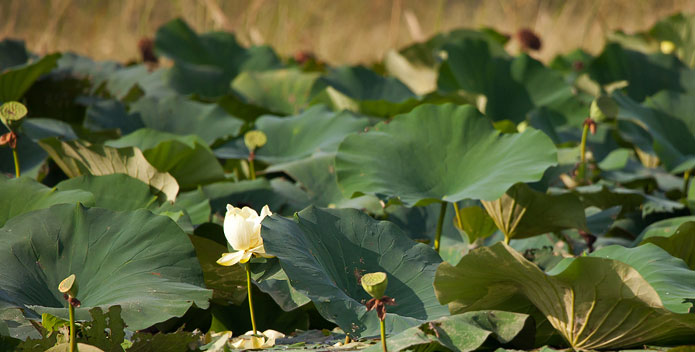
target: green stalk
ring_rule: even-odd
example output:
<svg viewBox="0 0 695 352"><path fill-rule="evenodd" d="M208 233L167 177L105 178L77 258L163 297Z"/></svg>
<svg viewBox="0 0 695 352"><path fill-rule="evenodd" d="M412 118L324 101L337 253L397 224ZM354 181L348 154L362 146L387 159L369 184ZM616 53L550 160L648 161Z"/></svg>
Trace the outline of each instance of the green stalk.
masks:
<svg viewBox="0 0 695 352"><path fill-rule="evenodd" d="M589 130L589 123L584 123L580 147L580 164L577 171L577 178L579 181L583 181L585 177L586 161L586 143Z"/></svg>
<svg viewBox="0 0 695 352"><path fill-rule="evenodd" d="M13 158L14 156L14 162L16 177L19 178L20 176L20 168L18 154L16 150L16 148L12 148Z"/></svg>
<svg viewBox="0 0 695 352"><path fill-rule="evenodd" d="M251 278L250 263L245 263L246 269L246 275L247 281L248 297L250 314L252 326L253 334L256 335L257 331L255 322L253 306L252 299L252 289Z"/></svg>
<svg viewBox="0 0 695 352"><path fill-rule="evenodd" d="M460 210L458 205L457 202L455 202L453 203L454 207L455 215L459 228L459 229L463 231L463 226L462 219L460 214Z"/></svg>
<svg viewBox="0 0 695 352"><path fill-rule="evenodd" d="M691 170L687 170L684 174L684 180L683 189L684 197L686 198L688 197L687 192L688 194L688 189L691 176Z"/></svg>
<svg viewBox="0 0 695 352"><path fill-rule="evenodd" d="M70 333L70 352L76 352L77 350L76 336L75 323L74 313L75 309L74 306L68 300L69 315Z"/></svg>
<svg viewBox="0 0 695 352"><path fill-rule="evenodd" d="M385 319L383 320L380 319L380 328L381 336L382 348L383 352L387 352L386 338L385 335Z"/></svg>
<svg viewBox="0 0 695 352"><path fill-rule="evenodd" d="M441 205L439 217L437 225L435 237L434 242L434 250L439 253L441 235L444 217L446 212L447 202L442 202Z"/></svg>
<svg viewBox="0 0 695 352"><path fill-rule="evenodd" d="M252 158L250 158L249 161L249 169L250 179L255 181L256 177L254 163Z"/></svg>

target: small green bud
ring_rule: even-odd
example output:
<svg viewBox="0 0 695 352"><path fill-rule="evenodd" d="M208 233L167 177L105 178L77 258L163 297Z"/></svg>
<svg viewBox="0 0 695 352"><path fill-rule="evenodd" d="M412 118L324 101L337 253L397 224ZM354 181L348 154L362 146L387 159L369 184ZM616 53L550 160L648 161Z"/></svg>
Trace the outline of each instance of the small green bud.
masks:
<svg viewBox="0 0 695 352"><path fill-rule="evenodd" d="M257 148L261 147L266 144L267 140L267 136L264 132L257 130L253 130L248 132L244 135L244 142L247 148L252 152Z"/></svg>
<svg viewBox="0 0 695 352"><path fill-rule="evenodd" d="M605 95L597 98L592 102L590 109L590 118L599 123L604 121L607 119L613 119L617 117L619 110L617 103L610 97Z"/></svg>
<svg viewBox="0 0 695 352"><path fill-rule="evenodd" d="M382 272L377 272L373 273L365 274L361 279L361 284L365 291L371 296L376 299L379 299L384 296L385 291L387 287L388 281L386 273Z"/></svg>
<svg viewBox="0 0 695 352"><path fill-rule="evenodd" d="M15 101L11 101L5 103L0 106L0 119L5 126L12 131L14 129L20 125L22 119L26 116L28 112L26 107L21 103Z"/></svg>
<svg viewBox="0 0 695 352"><path fill-rule="evenodd" d="M75 274L72 274L66 278L59 284L58 288L61 293L66 294L70 297L74 297L77 295L78 287Z"/></svg>

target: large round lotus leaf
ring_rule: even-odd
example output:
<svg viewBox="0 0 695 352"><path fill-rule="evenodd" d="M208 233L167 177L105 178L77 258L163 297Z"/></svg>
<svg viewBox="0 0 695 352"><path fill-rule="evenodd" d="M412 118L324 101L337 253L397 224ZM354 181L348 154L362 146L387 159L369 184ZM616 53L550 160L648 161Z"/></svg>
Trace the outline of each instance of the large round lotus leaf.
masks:
<svg viewBox="0 0 695 352"><path fill-rule="evenodd" d="M4 225L6 221L14 217L30 211L49 207L57 204L72 203L79 203L90 205L94 203L94 196L89 192L78 190L58 190L54 188L50 188L32 179L24 177L18 178L8 179L0 177L0 206L0 228Z"/></svg>
<svg viewBox="0 0 695 352"><path fill-rule="evenodd" d="M200 95L212 97L223 95L230 90L229 83L238 73L247 70L258 70L279 67L281 63L277 55L266 47L259 47L246 49L238 44L233 34L225 32L216 32L197 34L182 19L174 19L161 26L156 33L155 44L155 51L173 60L174 65L168 74L168 81L176 90L183 94L196 93Z"/></svg>
<svg viewBox="0 0 695 352"><path fill-rule="evenodd" d="M2 67L3 71L0 74L0 101L5 102L19 100L24 94L40 76L50 71L54 68L61 54L52 54L45 56L38 60L9 68Z"/></svg>
<svg viewBox="0 0 695 352"><path fill-rule="evenodd" d="M587 256L565 259L546 273L505 244L500 243L493 246L476 249L467 255L455 266L444 263L438 268L434 284L438 299L449 307L453 314L488 309L509 310L525 301L532 303L564 338L566 343L575 350L614 349L634 346L688 343L695 332L695 315L688 313L692 306L689 302L695 289L695 272L688 269L683 261L673 257L659 247L649 244L634 248L615 246L605 247Z"/></svg>
<svg viewBox="0 0 695 352"><path fill-rule="evenodd" d="M231 84L232 88L246 98L249 102L280 114L295 114L307 108L316 94L326 87L324 83L319 80L319 74L314 72L305 72L295 69L282 69L263 72L243 72L237 76Z"/></svg>
<svg viewBox="0 0 695 352"><path fill-rule="evenodd" d="M270 164L293 161L308 157L318 152L334 153L341 141L350 133L360 131L370 124L366 117L360 117L348 112L333 112L322 106L314 106L298 115L287 117L263 116L258 119L255 124L256 129L265 133L267 137L267 143L254 152L257 159Z"/></svg>
<svg viewBox="0 0 695 352"><path fill-rule="evenodd" d="M310 207L296 214L294 221L274 215L263 222L262 234L267 252L277 256L293 287L312 300L323 317L337 324L351 336L370 336L379 334L379 322L375 311L367 312L364 303L371 298L360 285L361 275L373 272L385 272L388 276L386 295L395 298L397 305L387 307L386 327L388 333L392 334L447 314L447 309L436 301L432 285L435 271L441 260L431 248L408 239L406 234L392 223L376 220L355 209L326 210Z"/></svg>
<svg viewBox="0 0 695 352"><path fill-rule="evenodd" d="M500 134L487 119L471 106L446 105L423 105L406 114L397 116L389 123L380 123L368 132L348 136L339 147L335 162L338 182L346 194L353 195L361 193L372 194L382 197L398 197L407 205L421 205L440 200L456 202L467 198L493 200L502 196L509 187L518 182L530 182L539 180L546 169L557 162L556 148L550 139L540 131L530 129L518 134Z"/></svg>
<svg viewBox="0 0 695 352"><path fill-rule="evenodd" d="M208 104L190 100L183 96L172 95L160 98L146 96L131 105L130 113L138 113L145 127L165 132L181 135L188 135L193 134L197 135L210 145L218 139L233 137L237 135L243 125L243 121L229 114L221 107L215 104Z"/></svg>
<svg viewBox="0 0 695 352"><path fill-rule="evenodd" d="M663 91L648 99L646 104L640 104L624 95L617 94L613 95L620 107L619 118L636 123L643 128L623 128L619 131L629 140L636 144L643 150L652 151L657 155L668 171L675 174L683 172L695 167L695 126L691 114L693 106L693 95L688 95L671 92ZM620 127L628 127L629 125L624 124Z"/></svg>
<svg viewBox="0 0 695 352"><path fill-rule="evenodd" d="M526 120L526 116L535 108L544 107L556 113L557 120L551 121L554 126L567 125L580 126L585 117L587 108L581 104L573 90L560 73L546 67L541 63L524 54L512 59L496 55L488 42L478 39L465 39L446 44L444 48L448 56L446 61L440 67L438 82L440 90L448 91L461 89L469 93L482 94L486 96L485 114L493 120L498 121L506 119L516 123Z"/></svg>
<svg viewBox="0 0 695 352"><path fill-rule="evenodd" d="M649 55L636 51L625 49L618 44L609 43L601 54L592 61L588 68L591 78L603 85L625 80L629 83L625 89L626 93L633 99L640 101L661 90L681 90L681 77L685 77L679 71L685 67L675 56L656 54Z"/></svg>
<svg viewBox="0 0 695 352"><path fill-rule="evenodd" d="M695 269L695 222L689 221L681 224L676 230L669 233L663 234L656 231L647 231L639 244L652 243L662 248L675 257L683 259L689 267L691 269Z"/></svg>
<svg viewBox="0 0 695 352"><path fill-rule="evenodd" d="M205 309L212 292L203 288L203 277L194 249L185 233L169 218L155 215L146 210L119 212L98 208L87 209L79 205L63 204L21 215L8 221L0 231L0 261L5 268L0 273L0 302L30 309L40 314L45 313L67 318L67 302L58 290L58 283L75 273L79 288L76 298L81 301L81 307L76 309L77 319L88 319L90 307L122 306L122 317L131 330L139 330L176 316L182 316L192 304Z"/></svg>

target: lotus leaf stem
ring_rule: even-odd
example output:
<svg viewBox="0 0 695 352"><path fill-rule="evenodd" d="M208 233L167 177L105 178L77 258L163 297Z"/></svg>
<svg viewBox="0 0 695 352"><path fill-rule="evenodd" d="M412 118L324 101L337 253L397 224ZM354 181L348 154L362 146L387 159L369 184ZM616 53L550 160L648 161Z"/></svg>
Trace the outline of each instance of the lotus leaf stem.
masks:
<svg viewBox="0 0 695 352"><path fill-rule="evenodd" d="M443 224L445 214L448 202L442 202L441 205L436 231L434 242L434 250L439 253L440 245L441 235Z"/></svg>
<svg viewBox="0 0 695 352"><path fill-rule="evenodd" d="M463 221L461 216L460 211L458 204L459 203L454 202L453 204L455 213L455 215L458 225L459 229L463 231Z"/></svg>
<svg viewBox="0 0 695 352"><path fill-rule="evenodd" d="M76 352L77 350L76 336L75 319L74 315L75 313L75 308L72 303L68 301L69 314L70 340L70 352Z"/></svg>
<svg viewBox="0 0 695 352"><path fill-rule="evenodd" d="M249 158L248 163L249 161L249 176L251 180L255 180L256 178L254 163L253 158Z"/></svg>
<svg viewBox="0 0 695 352"><path fill-rule="evenodd" d="M252 299L252 292L251 275L250 263L246 263L245 268L246 266L246 275L247 283L248 297L249 307L253 333L255 336L257 333L257 331L255 322L253 306Z"/></svg>
<svg viewBox="0 0 695 352"><path fill-rule="evenodd" d="M386 319L379 319L379 324L381 328L381 347L382 351L387 352L386 343Z"/></svg>
<svg viewBox="0 0 695 352"><path fill-rule="evenodd" d="M588 133L590 128L590 124L585 122L583 128L581 141L580 146L580 164L577 170L577 178L580 182L584 180L585 176L586 164L586 144Z"/></svg>
<svg viewBox="0 0 695 352"><path fill-rule="evenodd" d="M14 159L15 173L17 178L21 177L20 176L20 168L18 154L16 148L12 148L13 157Z"/></svg>
<svg viewBox="0 0 695 352"><path fill-rule="evenodd" d="M688 189L691 176L691 170L687 170L686 172L685 170L684 176L683 193L685 198L687 198Z"/></svg>

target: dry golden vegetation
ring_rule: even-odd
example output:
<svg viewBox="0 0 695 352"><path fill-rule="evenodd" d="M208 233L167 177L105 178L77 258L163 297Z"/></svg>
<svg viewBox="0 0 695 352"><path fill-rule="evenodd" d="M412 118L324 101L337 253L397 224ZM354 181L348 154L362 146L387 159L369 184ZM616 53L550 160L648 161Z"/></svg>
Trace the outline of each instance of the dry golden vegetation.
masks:
<svg viewBox="0 0 695 352"><path fill-rule="evenodd" d="M659 19L676 12L695 13L695 0L460 0L372 0L101 0L0 0L0 37L23 38L34 52L73 51L99 59L113 59L123 61L136 58L138 39L153 36L158 26L175 17L182 17L198 31L221 30L234 31L243 44L268 44L285 56L300 51L310 51L330 63L362 63L380 59L386 51L452 28L489 26L509 34L521 28L530 28L540 34L544 45L537 57L545 60L580 46L596 53L603 46L605 33L617 29L632 32L648 28Z"/></svg>

